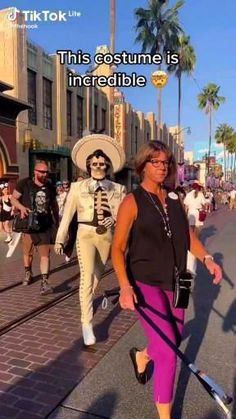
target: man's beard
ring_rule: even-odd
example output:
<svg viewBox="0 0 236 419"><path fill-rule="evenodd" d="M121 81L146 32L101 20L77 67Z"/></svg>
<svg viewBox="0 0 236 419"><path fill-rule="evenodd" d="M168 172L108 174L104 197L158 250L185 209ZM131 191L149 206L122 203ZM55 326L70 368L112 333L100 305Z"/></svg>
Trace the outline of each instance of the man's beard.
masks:
<svg viewBox="0 0 236 419"><path fill-rule="evenodd" d="M46 177L39 177L37 178L40 183L45 184L47 179Z"/></svg>

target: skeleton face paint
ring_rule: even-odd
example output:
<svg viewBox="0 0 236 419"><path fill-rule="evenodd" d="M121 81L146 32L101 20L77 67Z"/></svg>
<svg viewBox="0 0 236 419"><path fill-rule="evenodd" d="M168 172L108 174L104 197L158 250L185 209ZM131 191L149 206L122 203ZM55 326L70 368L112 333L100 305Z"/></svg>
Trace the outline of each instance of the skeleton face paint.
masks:
<svg viewBox="0 0 236 419"><path fill-rule="evenodd" d="M98 158L94 156L91 160L90 165L91 172L91 176L95 179L100 180L105 178L106 176L106 165L105 158L101 156L98 157Z"/></svg>

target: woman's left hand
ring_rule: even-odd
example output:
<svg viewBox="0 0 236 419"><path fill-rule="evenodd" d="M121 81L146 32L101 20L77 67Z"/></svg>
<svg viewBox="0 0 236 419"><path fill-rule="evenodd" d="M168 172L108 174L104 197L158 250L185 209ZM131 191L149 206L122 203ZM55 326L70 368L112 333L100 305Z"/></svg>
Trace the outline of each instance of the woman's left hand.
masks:
<svg viewBox="0 0 236 419"><path fill-rule="evenodd" d="M205 265L207 269L210 273L210 274L214 275L213 283L215 284L219 284L221 282L222 278L222 271L220 266L212 260L206 260Z"/></svg>

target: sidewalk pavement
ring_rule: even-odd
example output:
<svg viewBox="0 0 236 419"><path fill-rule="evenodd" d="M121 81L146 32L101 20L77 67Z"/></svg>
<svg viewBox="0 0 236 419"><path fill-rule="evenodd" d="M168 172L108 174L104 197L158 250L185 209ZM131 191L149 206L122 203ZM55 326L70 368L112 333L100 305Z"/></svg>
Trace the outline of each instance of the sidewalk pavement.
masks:
<svg viewBox="0 0 236 419"><path fill-rule="evenodd" d="M150 383L146 386L140 386L135 380L128 354L128 349L135 344L141 347L145 341L136 322L135 315L110 304L106 311L102 310L100 304L103 290L117 285L114 274L110 274L102 280L95 299L95 333L97 337L97 343L94 351L85 351L82 342L78 297L77 293L71 297L12 330L0 338L0 418L41 419L52 415L59 418L66 413L68 418L89 419L101 418L122 419L153 419L157 417L153 408ZM224 262L224 280L221 288L212 286L203 268L198 268L198 278L195 285L195 290L187 315L184 341L182 347L192 360L197 360L197 365L215 379L229 393L233 393L233 380L235 325L235 293L231 286L235 278L235 244L236 231L235 214L223 210L209 217L204 230L203 239L207 244L209 251L215 254L217 259ZM215 403L208 396L194 377L190 377L185 368L181 368L175 405L174 419L217 419L223 416L217 412ZM0 294L1 322L8 320L19 314L19 310L26 312L31 307L37 307L41 302L39 295L39 281L27 287L20 286ZM62 259L52 255L52 261L55 271L52 276L56 286L56 296L68 287L78 285L78 263L65 265ZM0 264L0 281L9 282L9 272L12 272L12 280L17 281L21 280L21 250L19 246L15 261ZM54 412L58 405L62 407Z"/></svg>
<svg viewBox="0 0 236 419"><path fill-rule="evenodd" d="M198 274L194 290L187 313L184 337L181 348L192 361L209 375L231 395L235 392L234 386L236 313L235 287L235 252L236 222L236 216L224 211L210 216L201 237L209 251L219 261L224 262L224 280L221 287L212 286L210 278L204 267L198 266L197 270ZM110 419L156 419L156 413L152 399L152 387L150 382L144 386L137 383L128 353L132 346L142 347L146 344L138 323L136 324L123 336L94 368L90 371L73 391L49 417L51 419L93 419L97 418ZM194 376L189 374L185 366L179 365L176 383L177 387L173 416L174 419L220 419L225 417ZM232 408L236 415L236 402Z"/></svg>

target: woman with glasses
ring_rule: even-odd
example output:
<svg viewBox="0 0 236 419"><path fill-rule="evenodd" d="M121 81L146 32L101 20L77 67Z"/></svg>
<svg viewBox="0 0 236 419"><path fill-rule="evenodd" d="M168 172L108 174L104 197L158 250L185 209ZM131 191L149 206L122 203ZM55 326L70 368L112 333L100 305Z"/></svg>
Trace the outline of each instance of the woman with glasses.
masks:
<svg viewBox="0 0 236 419"><path fill-rule="evenodd" d="M186 271L186 262L188 248L198 258L215 277L213 283L218 284L221 279L221 270L189 228L185 212L177 194L168 191L165 187L165 183L173 183L176 171L176 165L173 155L165 144L159 141L152 141L143 145L138 152L135 161L136 172L140 176L141 180L139 187L125 197L119 208L112 248L112 260L120 287L120 304L123 309L136 310L142 327L146 335L148 343L146 348L142 350L135 348L130 349L130 355L138 382L144 385L147 381L147 365L151 359L154 364L153 380L154 384L154 399L160 419L170 419L176 368L176 354L166 341L165 342L149 323L154 323L168 339L177 346L180 344L184 323L184 309L172 306L175 265L180 273Z"/></svg>

